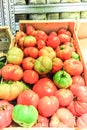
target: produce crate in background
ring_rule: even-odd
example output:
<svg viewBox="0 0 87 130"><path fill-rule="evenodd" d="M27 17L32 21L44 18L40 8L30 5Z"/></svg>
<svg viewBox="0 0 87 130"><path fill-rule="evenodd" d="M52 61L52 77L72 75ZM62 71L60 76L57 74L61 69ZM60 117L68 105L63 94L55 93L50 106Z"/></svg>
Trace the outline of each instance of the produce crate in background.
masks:
<svg viewBox="0 0 87 130"><path fill-rule="evenodd" d="M58 29L62 28L66 28L66 29L70 30L73 36L73 37L75 40L74 44L75 44L78 54L79 54L84 67L84 76L86 84L87 86L87 77L86 74L87 76L86 72L87 74L86 69L86 65L84 61L82 48L81 47L79 43L77 34L75 30L76 28L77 22L74 20L68 20L68 23L67 20L59 20L55 21L57 20L53 20L49 21L51 20L46 21L44 20L40 21L36 20L31 21L29 20L20 20L19 24L19 28L20 30L25 32L25 29L27 25L32 25L37 31L39 29L44 31L49 34L51 31L56 31L57 33ZM85 34L84 32L83 34Z"/></svg>
<svg viewBox="0 0 87 130"><path fill-rule="evenodd" d="M11 32L10 28L7 26L0 26L0 55L2 55L6 53L10 47L14 46L14 37Z"/></svg>

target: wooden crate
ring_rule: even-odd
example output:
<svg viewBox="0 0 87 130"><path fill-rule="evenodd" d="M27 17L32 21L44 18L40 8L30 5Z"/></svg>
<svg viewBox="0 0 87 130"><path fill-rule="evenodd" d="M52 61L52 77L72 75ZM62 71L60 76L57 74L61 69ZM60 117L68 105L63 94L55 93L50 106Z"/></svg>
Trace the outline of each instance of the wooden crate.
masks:
<svg viewBox="0 0 87 130"><path fill-rule="evenodd" d="M6 54L6 53L10 47L11 48L13 45L14 47L14 37L11 32L10 28L7 26L0 26L0 55Z"/></svg>
<svg viewBox="0 0 87 130"><path fill-rule="evenodd" d="M75 38L75 43L74 43L77 49L77 51L81 58L82 64L83 62L84 70L84 76L86 84L87 86L87 75L86 77L87 73L86 64L84 60L83 54L82 47L79 43L79 41L78 36L82 34L83 34L83 33L79 34L77 32L77 29L76 29L78 25L77 22L78 21L72 20L46 20L48 21L44 20L39 21L37 20L32 20L34 21L26 20L21 20L19 23L19 29L25 32L26 26L31 25L37 30L40 29L46 32L46 33L50 33L52 31L58 31L58 29L62 28L62 27L70 30L73 35L74 40ZM78 31L80 33L82 29L82 27L80 31ZM87 29L85 29L85 31L87 31ZM87 33L85 34L83 35L87 35ZM87 24L86 22L85 24ZM83 27L85 28L85 26ZM83 31L84 32L84 29ZM85 49L85 46L84 47ZM87 57L86 58L87 60Z"/></svg>

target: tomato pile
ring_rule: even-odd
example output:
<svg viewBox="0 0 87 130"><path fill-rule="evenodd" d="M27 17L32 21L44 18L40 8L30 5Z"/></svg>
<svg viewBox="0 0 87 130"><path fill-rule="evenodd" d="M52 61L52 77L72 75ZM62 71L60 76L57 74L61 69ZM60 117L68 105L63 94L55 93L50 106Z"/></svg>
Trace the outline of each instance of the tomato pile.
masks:
<svg viewBox="0 0 87 130"><path fill-rule="evenodd" d="M57 32L53 31L48 34L42 30L36 30L33 26L29 25L26 28L25 32L21 31L16 32L15 41L15 46L9 49L7 53L7 60L5 65L1 68L0 73L1 77L0 90L0 128L9 127L13 121L17 125L23 127L55 127L62 128L66 127L71 128L77 127L79 128L83 128L87 127L87 86L85 85L83 64L80 59L80 55L77 53L77 49L74 43L75 41L72 34L69 30L64 28L60 28Z"/></svg>

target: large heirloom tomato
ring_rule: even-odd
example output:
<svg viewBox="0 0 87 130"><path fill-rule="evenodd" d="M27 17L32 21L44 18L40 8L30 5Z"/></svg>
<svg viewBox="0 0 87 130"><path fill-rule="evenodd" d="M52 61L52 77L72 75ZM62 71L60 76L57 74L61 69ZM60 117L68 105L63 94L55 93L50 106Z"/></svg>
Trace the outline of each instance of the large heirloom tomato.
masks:
<svg viewBox="0 0 87 130"><path fill-rule="evenodd" d="M11 64L15 64L20 65L22 62L24 56L24 52L19 48L15 46L11 48L10 48L7 53L7 62Z"/></svg>
<svg viewBox="0 0 87 130"><path fill-rule="evenodd" d="M34 90L29 89L27 90L26 90L20 93L17 98L17 104L27 105L30 106L28 105L32 105L36 107L37 107L38 101L39 101L39 97L38 94L33 91Z"/></svg>
<svg viewBox="0 0 87 130"><path fill-rule="evenodd" d="M36 108L32 105L27 106L27 105L16 104L13 109L12 112L12 117L13 121L19 125L19 126L29 128L33 126L37 121L38 117L38 112Z"/></svg>
<svg viewBox="0 0 87 130"><path fill-rule="evenodd" d="M71 58L65 61L63 66L65 71L69 73L69 74L73 76L78 75L80 75L83 71L83 66L81 62L81 61L74 59Z"/></svg>
<svg viewBox="0 0 87 130"><path fill-rule="evenodd" d="M38 74L45 74L49 73L52 68L52 59L50 57L46 56L41 56L37 58L34 63L34 70L38 72Z"/></svg>
<svg viewBox="0 0 87 130"><path fill-rule="evenodd" d="M34 127L48 127L49 123L49 119L47 117L41 116L39 113L38 118L38 120L36 124L35 123Z"/></svg>
<svg viewBox="0 0 87 130"><path fill-rule="evenodd" d="M5 100L0 100L0 129L7 127L12 123L12 111L14 106L7 101Z"/></svg>
<svg viewBox="0 0 87 130"><path fill-rule="evenodd" d="M23 37L27 35L22 31L18 31L17 30L15 39L17 44L19 44L19 40L22 36Z"/></svg>
<svg viewBox="0 0 87 130"><path fill-rule="evenodd" d="M33 84L37 82L39 78L39 76L37 72L33 70L25 70L23 74L23 81L26 83Z"/></svg>
<svg viewBox="0 0 87 130"><path fill-rule="evenodd" d="M41 49L46 46L46 42L45 42L42 40L38 40L37 43L37 48L40 49Z"/></svg>
<svg viewBox="0 0 87 130"><path fill-rule="evenodd" d="M26 28L26 34L28 35L32 35L35 30L33 26L29 25L27 25Z"/></svg>
<svg viewBox="0 0 87 130"><path fill-rule="evenodd" d="M28 70L29 68L29 70L33 69L34 65L34 63L35 59L31 57L25 57L22 62L22 66L23 70Z"/></svg>
<svg viewBox="0 0 87 130"><path fill-rule="evenodd" d="M60 43L62 43L69 42L71 38L72 37L66 34L62 33L60 34L58 34L58 38L60 39Z"/></svg>
<svg viewBox="0 0 87 130"><path fill-rule="evenodd" d="M68 108L73 114L73 115L77 116L81 116L83 114L87 113L87 87L86 86L82 86L78 84L72 84L70 88L70 89L75 97L73 101L69 104Z"/></svg>
<svg viewBox="0 0 87 130"><path fill-rule="evenodd" d="M55 92L55 96L58 98L60 106L66 106L70 104L73 100L74 96L73 98L73 93L68 89L60 89Z"/></svg>
<svg viewBox="0 0 87 130"><path fill-rule="evenodd" d="M38 49L35 47L28 47L24 48L24 56L27 57L28 56L33 58L37 58L38 56Z"/></svg>
<svg viewBox="0 0 87 130"><path fill-rule="evenodd" d="M10 81L6 82L8 81L3 81L0 85L0 99L5 99L3 100L11 101L17 98L18 95L23 91L27 89L29 89L29 88L24 82L20 81Z"/></svg>
<svg viewBox="0 0 87 130"><path fill-rule="evenodd" d="M68 128L66 127L70 128L74 128L75 122L75 118L71 112L66 108L59 108L51 117L51 119L49 125L51 127L65 128Z"/></svg>
<svg viewBox="0 0 87 130"><path fill-rule="evenodd" d="M72 34L71 34L70 30L68 30L65 28L60 28L58 31L58 35L61 34L65 34L69 36L70 38Z"/></svg>
<svg viewBox="0 0 87 130"><path fill-rule="evenodd" d="M45 96L41 98L40 99L38 103L38 110L40 114L41 115L45 117L49 117L53 115L55 113L53 112L57 112L56 111L59 107L59 102L57 98L58 97L52 96Z"/></svg>
<svg viewBox="0 0 87 130"><path fill-rule="evenodd" d="M60 38L59 40L58 36L55 36L51 34L51 35L48 36L47 42L47 46L49 46L53 48L54 49L55 49L59 46L60 42Z"/></svg>
<svg viewBox="0 0 87 130"><path fill-rule="evenodd" d="M82 114L81 116L77 118L76 123L77 127L83 129L87 128L87 112L86 114Z"/></svg>
<svg viewBox="0 0 87 130"><path fill-rule="evenodd" d="M38 94L40 98L44 96L53 96L57 89L57 88L53 82L48 78L43 78L39 80L33 85L33 91L34 91Z"/></svg>
<svg viewBox="0 0 87 130"><path fill-rule="evenodd" d="M73 50L69 45L65 44L58 46L55 51L56 51L56 53L57 57L58 57L63 60L65 60L70 59L72 54Z"/></svg>
<svg viewBox="0 0 87 130"><path fill-rule="evenodd" d="M85 85L85 81L83 77L84 76L78 75L74 76L72 76L72 84L74 84Z"/></svg>
<svg viewBox="0 0 87 130"><path fill-rule="evenodd" d="M51 58L52 59L56 57L56 53L52 47L47 46L43 47L43 48L39 50L39 56L47 56Z"/></svg>
<svg viewBox="0 0 87 130"><path fill-rule="evenodd" d="M24 43L23 41L24 45L23 43L24 47L34 47L36 44L36 38L34 36L28 35L30 36L25 36L24 39Z"/></svg>
<svg viewBox="0 0 87 130"><path fill-rule="evenodd" d="M37 30L37 32L35 36L37 41L39 40L43 40L45 42L46 41L48 36L45 32L41 30Z"/></svg>
<svg viewBox="0 0 87 130"><path fill-rule="evenodd" d="M3 67L1 71L1 74L3 79L8 80L16 81L21 80L23 76L23 70L22 69L19 65L7 64L4 66Z"/></svg>

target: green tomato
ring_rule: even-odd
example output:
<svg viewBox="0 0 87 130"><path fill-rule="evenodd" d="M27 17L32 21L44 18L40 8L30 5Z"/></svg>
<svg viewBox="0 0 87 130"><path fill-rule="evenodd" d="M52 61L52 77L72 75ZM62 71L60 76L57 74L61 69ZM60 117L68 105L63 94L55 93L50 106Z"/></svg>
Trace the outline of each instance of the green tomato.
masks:
<svg viewBox="0 0 87 130"><path fill-rule="evenodd" d="M73 52L71 56L71 58L73 58L77 60L81 60L80 59L79 53L78 55L76 52Z"/></svg>
<svg viewBox="0 0 87 130"><path fill-rule="evenodd" d="M40 74L47 74L52 68L52 59L50 57L46 56L41 56L35 60L34 65L34 69Z"/></svg>
<svg viewBox="0 0 87 130"><path fill-rule="evenodd" d="M30 106L18 104L16 105L15 105L12 111L12 117L13 121L20 125L20 126L25 127L31 127L37 122L38 116L38 111L37 110L34 106L30 105Z"/></svg>
<svg viewBox="0 0 87 130"><path fill-rule="evenodd" d="M61 71L56 72L53 77L53 80L57 87L60 88L68 88L72 83L72 79L70 75L71 74L69 74L65 71L63 70L59 70Z"/></svg>
<svg viewBox="0 0 87 130"><path fill-rule="evenodd" d="M24 54L22 50L20 48L16 47L13 47L9 49L7 53L7 61L8 63L20 65L22 62Z"/></svg>

